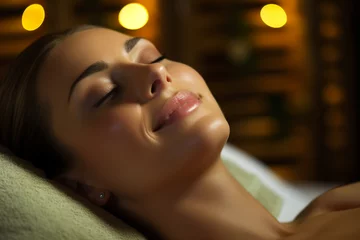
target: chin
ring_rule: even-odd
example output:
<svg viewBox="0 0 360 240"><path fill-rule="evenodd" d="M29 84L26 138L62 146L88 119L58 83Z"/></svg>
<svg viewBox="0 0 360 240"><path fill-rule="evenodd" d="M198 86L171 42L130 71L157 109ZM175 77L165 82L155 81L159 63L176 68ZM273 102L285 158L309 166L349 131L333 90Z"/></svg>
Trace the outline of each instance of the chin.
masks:
<svg viewBox="0 0 360 240"><path fill-rule="evenodd" d="M229 138L230 130L229 124L223 116L205 116L193 126L195 131L193 137L196 142L197 147L204 150L201 154L208 156L220 155L220 153L228 139Z"/></svg>
<svg viewBox="0 0 360 240"><path fill-rule="evenodd" d="M185 147L183 153L186 156L183 156L183 160L191 166L191 169L197 169L201 171L205 170L217 161L220 160L220 155L222 150L228 139L230 132L230 128L228 123L223 115L215 116L204 116L188 129L187 133L183 142Z"/></svg>
<svg viewBox="0 0 360 240"><path fill-rule="evenodd" d="M220 155L223 148L228 139L230 132L230 128L228 123L222 114L209 114L196 119L195 122L188 122L179 129L178 130L183 133L178 135L173 132L172 131L173 137L170 141L168 138L168 149L165 154L169 156L163 156L171 161L171 178L176 179L181 182L185 179L190 180L195 179L201 175L218 161L221 160Z"/></svg>

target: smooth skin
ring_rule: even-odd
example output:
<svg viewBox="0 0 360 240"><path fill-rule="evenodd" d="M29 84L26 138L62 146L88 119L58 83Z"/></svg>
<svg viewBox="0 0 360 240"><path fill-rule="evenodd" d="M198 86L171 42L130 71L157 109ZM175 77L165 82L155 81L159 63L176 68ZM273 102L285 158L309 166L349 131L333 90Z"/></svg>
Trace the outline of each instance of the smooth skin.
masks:
<svg viewBox="0 0 360 240"><path fill-rule="evenodd" d="M68 37L51 51L39 72L37 91L40 101L47 104L51 111L50 126L56 138L73 152L75 157L72 168L65 174L58 181L76 183L82 194L96 205L103 206L107 204L111 196L115 196L116 201L111 210L116 213L126 211L153 228L165 239L229 239L283 239L300 234L314 225L306 225L308 219L315 219L314 214L322 205L316 205L302 216L302 220L291 224L281 224L244 189L228 172L221 161L220 153L229 136L230 131L229 126L221 110L202 77L192 67L167 59L162 59L160 53L152 43L145 39L135 40L131 37L109 29L95 28L76 33ZM195 111L185 118L156 132L154 129L159 112L166 100L181 90L188 90L198 95L202 102ZM94 70L72 87L83 71L96 62ZM101 193L105 193L104 198L99 197ZM70 89L74 89L70 97ZM358 211L353 212L358 217ZM117 91L112 91L116 87Z"/></svg>

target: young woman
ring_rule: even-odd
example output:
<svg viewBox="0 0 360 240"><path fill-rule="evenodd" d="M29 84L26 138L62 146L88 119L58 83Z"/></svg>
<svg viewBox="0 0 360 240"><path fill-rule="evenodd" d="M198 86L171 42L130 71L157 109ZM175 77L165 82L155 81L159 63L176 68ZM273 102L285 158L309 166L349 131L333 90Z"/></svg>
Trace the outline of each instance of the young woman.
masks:
<svg viewBox="0 0 360 240"><path fill-rule="evenodd" d="M36 166L44 170L48 177L68 185L95 204L124 219L150 238L175 240L192 239L216 240L245 239L251 240L274 239L360 239L358 227L348 222L360 220L360 194L356 192L360 187L356 184L333 190L320 197L308 207L296 222L289 224L278 223L227 171L220 158L220 153L229 136L229 126L221 110L202 77L189 66L166 59L151 42L145 39L131 37L112 30L90 26L81 26L62 33L47 35L39 39L21 53L12 66L7 76L0 84L0 143L20 157L30 161ZM336 225L341 238L333 238L323 233L323 229L334 229Z"/></svg>

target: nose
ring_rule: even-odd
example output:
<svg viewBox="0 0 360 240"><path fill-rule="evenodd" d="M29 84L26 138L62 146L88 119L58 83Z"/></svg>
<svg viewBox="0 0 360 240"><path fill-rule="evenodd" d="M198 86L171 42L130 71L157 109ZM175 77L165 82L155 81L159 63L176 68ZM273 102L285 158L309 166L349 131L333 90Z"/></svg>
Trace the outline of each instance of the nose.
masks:
<svg viewBox="0 0 360 240"><path fill-rule="evenodd" d="M126 79L129 90L136 99L142 104L150 100L160 94L168 85L172 81L164 65L157 63L153 64L135 64L130 67L132 73L129 74L129 79Z"/></svg>
<svg viewBox="0 0 360 240"><path fill-rule="evenodd" d="M161 93L167 86L171 81L170 77L169 77L166 69L165 66L159 63L155 63L155 64L148 65L144 68L148 68L148 72L147 83L144 90L145 90L144 94L145 98L152 98Z"/></svg>

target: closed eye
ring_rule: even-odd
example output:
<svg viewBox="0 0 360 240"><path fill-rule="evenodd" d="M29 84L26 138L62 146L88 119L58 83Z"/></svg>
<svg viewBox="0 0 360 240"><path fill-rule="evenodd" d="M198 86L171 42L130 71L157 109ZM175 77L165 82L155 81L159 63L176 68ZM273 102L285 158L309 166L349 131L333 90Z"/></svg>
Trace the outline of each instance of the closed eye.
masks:
<svg viewBox="0 0 360 240"><path fill-rule="evenodd" d="M117 85L113 88L95 104L92 106L95 108L97 108L101 106L106 100L111 99L112 99L118 94L119 90L119 86Z"/></svg>
<svg viewBox="0 0 360 240"><path fill-rule="evenodd" d="M151 64L159 62L165 59L166 57L167 56L163 55L161 56L150 63Z"/></svg>

